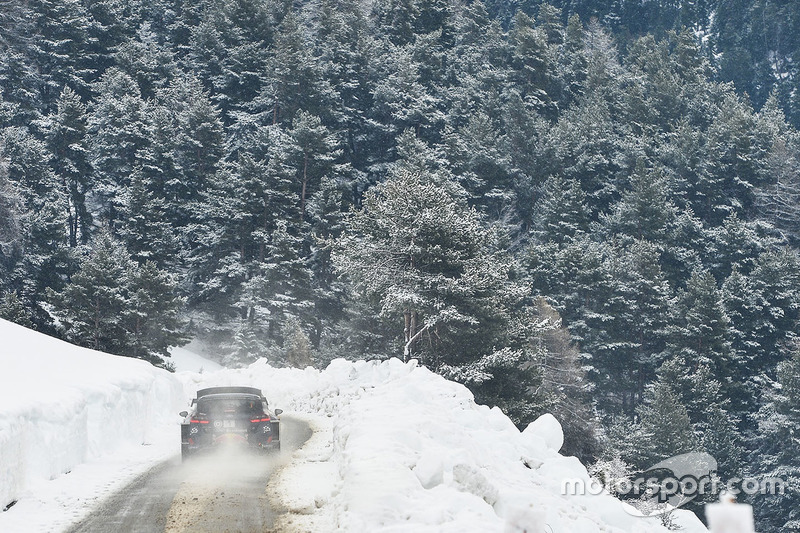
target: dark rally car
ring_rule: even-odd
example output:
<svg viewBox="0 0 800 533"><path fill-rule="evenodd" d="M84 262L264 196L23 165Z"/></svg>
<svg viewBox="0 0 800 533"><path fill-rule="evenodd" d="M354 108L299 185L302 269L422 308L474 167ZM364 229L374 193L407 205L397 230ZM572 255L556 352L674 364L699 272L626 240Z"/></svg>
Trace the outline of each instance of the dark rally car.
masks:
<svg viewBox="0 0 800 533"><path fill-rule="evenodd" d="M280 409L270 412L267 401L260 389L249 387L213 387L199 390L196 398L191 401L191 412L184 411L179 414L184 417L181 427L181 443L182 459L186 459L199 451L212 449L222 445L238 445L256 450L273 451L280 451Z"/></svg>

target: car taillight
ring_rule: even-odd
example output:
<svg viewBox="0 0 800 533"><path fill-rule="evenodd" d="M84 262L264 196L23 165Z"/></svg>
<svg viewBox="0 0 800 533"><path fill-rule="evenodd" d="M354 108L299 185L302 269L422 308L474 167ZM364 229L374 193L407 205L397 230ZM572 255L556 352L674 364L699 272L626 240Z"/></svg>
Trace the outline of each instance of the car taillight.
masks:
<svg viewBox="0 0 800 533"><path fill-rule="evenodd" d="M210 422L207 420L192 419L191 422L192 423L204 424L208 424Z"/></svg>
<svg viewBox="0 0 800 533"><path fill-rule="evenodd" d="M254 423L265 422L269 422L270 420L269 416L265 418L255 419L251 419L251 422Z"/></svg>

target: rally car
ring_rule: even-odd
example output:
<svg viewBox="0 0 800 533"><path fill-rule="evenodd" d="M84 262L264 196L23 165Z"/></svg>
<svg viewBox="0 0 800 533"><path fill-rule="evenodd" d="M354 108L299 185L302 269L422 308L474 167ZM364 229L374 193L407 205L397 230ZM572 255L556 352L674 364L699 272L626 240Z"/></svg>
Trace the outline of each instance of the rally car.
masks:
<svg viewBox="0 0 800 533"><path fill-rule="evenodd" d="M281 409L270 410L266 399L260 389L249 387L213 387L199 390L196 398L191 400L191 410L179 413L184 419L181 425L181 450L183 460L201 451L213 449L225 445L237 445L245 448L262 451L280 451L280 419Z"/></svg>

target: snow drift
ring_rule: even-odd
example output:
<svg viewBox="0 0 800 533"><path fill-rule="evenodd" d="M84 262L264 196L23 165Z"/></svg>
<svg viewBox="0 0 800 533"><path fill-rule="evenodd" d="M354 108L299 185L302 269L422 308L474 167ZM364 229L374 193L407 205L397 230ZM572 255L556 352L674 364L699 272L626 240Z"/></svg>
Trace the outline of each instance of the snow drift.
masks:
<svg viewBox="0 0 800 533"><path fill-rule="evenodd" d="M472 394L463 386L440 377L412 361L407 364L393 358L385 362L335 360L325 371L272 368L263 360L241 370L224 370L211 375L185 375L191 387L245 383L260 387L275 406L290 410L294 416L306 416L316 433L272 482L269 491L275 503L289 511L277 524L289 530L322 531L550 532L554 533L639 532L667 531L656 518L637 518L626 512L625 504L608 495L562 496L562 483L567 479L590 481L586 470L577 459L557 454L564 440L560 425L551 415L545 415L520 432L500 409L475 404ZM687 531L706 531L699 520L688 511L677 511L676 521Z"/></svg>
<svg viewBox="0 0 800 533"><path fill-rule="evenodd" d="M165 423L174 421L176 408L183 399L181 384L174 376L143 361L110 355L78 347L0 319L0 477L0 509L20 498L24 491L39 481L54 479L82 463L112 453L123 445L148 443L155 431Z"/></svg>

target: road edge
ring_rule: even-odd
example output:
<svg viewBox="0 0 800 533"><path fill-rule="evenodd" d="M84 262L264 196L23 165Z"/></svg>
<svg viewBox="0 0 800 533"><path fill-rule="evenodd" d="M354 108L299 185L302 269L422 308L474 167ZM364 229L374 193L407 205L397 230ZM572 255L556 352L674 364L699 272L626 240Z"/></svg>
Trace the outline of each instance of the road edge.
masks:
<svg viewBox="0 0 800 533"><path fill-rule="evenodd" d="M266 489L267 498L275 514L274 531L278 533L293 533L338 530L332 499L337 493L341 484L338 466L333 462L333 433L334 423L331 417L299 412L287 412L283 416L295 419L307 424L312 433L308 440L285 461L271 477Z"/></svg>

